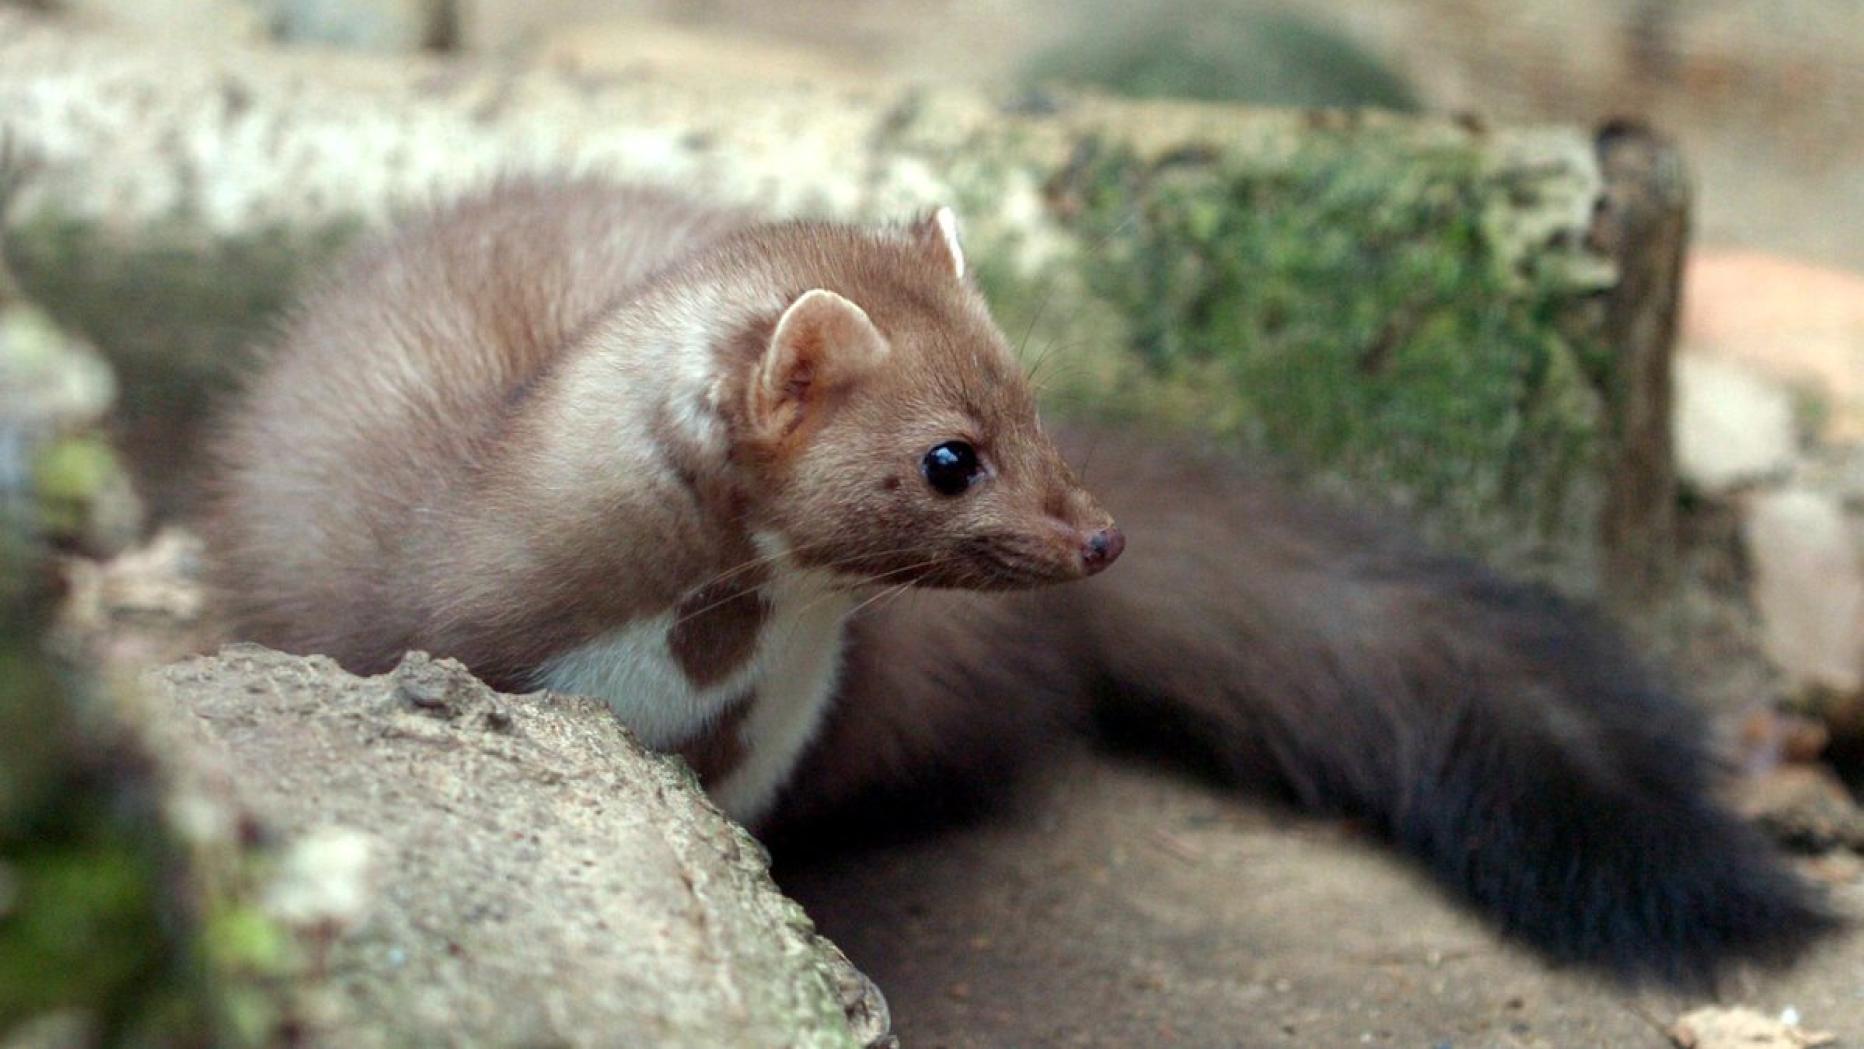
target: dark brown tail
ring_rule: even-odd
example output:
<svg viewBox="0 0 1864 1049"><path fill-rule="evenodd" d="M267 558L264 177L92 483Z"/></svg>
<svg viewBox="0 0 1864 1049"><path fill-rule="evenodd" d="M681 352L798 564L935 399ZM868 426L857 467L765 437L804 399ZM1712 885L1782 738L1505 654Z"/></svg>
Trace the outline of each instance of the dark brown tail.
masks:
<svg viewBox="0 0 1864 1049"><path fill-rule="evenodd" d="M1299 499L1234 467L1108 444L1096 450L1090 482L1131 537L1122 563L1091 582L996 601L968 595L923 595L862 623L837 717L798 783L820 801L880 780L945 789L1000 780L1022 742L1089 711L1130 738L1147 738L1210 763L1236 781L1278 790L1310 809L1357 818L1425 865L1445 887L1554 960L1601 967L1625 978L1706 983L1728 961L1784 961L1836 922L1761 836L1712 800L1713 761L1700 715L1657 683L1611 632L1547 591L1505 582L1473 564L1427 554L1410 537Z"/></svg>

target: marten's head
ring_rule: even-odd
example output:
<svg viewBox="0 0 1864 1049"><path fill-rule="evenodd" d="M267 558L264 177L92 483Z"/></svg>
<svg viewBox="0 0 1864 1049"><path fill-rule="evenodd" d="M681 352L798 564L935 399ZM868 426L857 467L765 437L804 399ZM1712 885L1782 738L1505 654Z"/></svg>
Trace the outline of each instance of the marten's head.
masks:
<svg viewBox="0 0 1864 1049"><path fill-rule="evenodd" d="M772 260L787 304L775 318L759 324L734 357L746 369L736 394L737 444L746 469L755 472L755 513L761 526L777 532L799 564L878 582L986 589L1016 588L1077 579L1099 572L1120 556L1125 538L1077 480L1040 426L1033 391L967 272L951 211L943 208L910 226L876 231L804 222L765 228L757 234L764 259Z"/></svg>

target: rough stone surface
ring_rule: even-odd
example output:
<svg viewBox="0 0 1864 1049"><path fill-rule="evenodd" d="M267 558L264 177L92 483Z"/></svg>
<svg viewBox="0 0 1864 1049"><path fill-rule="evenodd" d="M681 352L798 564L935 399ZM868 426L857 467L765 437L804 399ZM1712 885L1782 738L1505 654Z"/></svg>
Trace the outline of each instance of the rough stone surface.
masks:
<svg viewBox="0 0 1864 1049"><path fill-rule="evenodd" d="M883 999L768 881L762 848L705 801L685 768L641 749L599 703L569 696L498 696L453 663L412 655L390 675L359 680L322 658L298 659L250 646L149 673L148 733L171 778L170 813L201 842L241 843L256 902L221 915L219 925L283 928L287 942L260 952L289 989L275 1018L308 1044L361 1047L428 1044L854 1047L886 1043L888 1019Z"/></svg>
<svg viewBox="0 0 1864 1049"><path fill-rule="evenodd" d="M1705 493L1716 494L1749 483L1784 474L1793 465L1798 449L1793 403L1787 390L1737 365L1684 353L1676 359L1677 396L1674 422L1679 473L1683 479Z"/></svg>
<svg viewBox="0 0 1864 1049"><path fill-rule="evenodd" d="M1757 494L1747 508L1745 539L1754 575L1753 598L1762 620L1763 638L1768 654L1796 686L1823 689L1846 695L1864 688L1864 566L1842 504L1828 494L1800 487Z"/></svg>

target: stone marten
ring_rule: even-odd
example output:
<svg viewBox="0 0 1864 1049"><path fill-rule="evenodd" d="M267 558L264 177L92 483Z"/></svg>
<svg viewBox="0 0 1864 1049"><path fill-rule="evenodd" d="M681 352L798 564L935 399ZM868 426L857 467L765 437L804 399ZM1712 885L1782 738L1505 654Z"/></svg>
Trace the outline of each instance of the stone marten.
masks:
<svg viewBox="0 0 1864 1049"><path fill-rule="evenodd" d="M214 581L245 638L379 673L412 648L457 658L501 690L566 690L601 697L648 746L684 755L724 810L755 828L798 824L906 780L957 788L999 780L1030 738L1108 717L1317 809L1362 819L1516 936L1551 956L1636 977L1704 979L1729 960L1786 958L1832 921L1761 837L1713 801L1706 731L1690 705L1663 691L1611 633L1556 598L1426 550L1398 529L1309 501L1225 458L1097 433L1095 495L1083 488L1039 419L1031 389L970 277L950 210L882 229L762 218L649 190L586 179L512 181L406 223L307 294L220 429L210 525Z"/></svg>

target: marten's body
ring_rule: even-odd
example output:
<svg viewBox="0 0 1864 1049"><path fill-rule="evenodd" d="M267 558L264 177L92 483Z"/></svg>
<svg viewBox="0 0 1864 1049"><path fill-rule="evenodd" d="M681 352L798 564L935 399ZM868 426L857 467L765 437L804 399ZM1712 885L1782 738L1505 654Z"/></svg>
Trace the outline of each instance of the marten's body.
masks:
<svg viewBox="0 0 1864 1049"><path fill-rule="evenodd" d="M310 296L225 430L215 524L216 575L248 638L378 671L410 647L459 658L499 687L572 689L604 697L649 744L686 754L730 812L749 820L801 821L894 782L955 783L933 773L997 775L1026 740L1101 712L1197 749L1240 778L1277 785L1304 804L1363 817L1513 932L1558 958L1671 977L1706 976L1723 959L1783 957L1827 922L1758 837L1711 801L1703 728L1686 705L1661 691L1610 636L1555 600L1421 550L1402 534L1300 499L1233 464L1099 435L1092 480L1136 545L1116 570L1083 583L1027 589L1095 574L1119 556L1122 540L1037 426L1029 390L970 283L947 212L895 231L768 223L646 192L582 182L511 185L417 222ZM909 582L921 588L898 602L867 597Z"/></svg>

